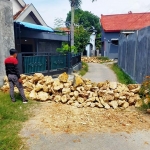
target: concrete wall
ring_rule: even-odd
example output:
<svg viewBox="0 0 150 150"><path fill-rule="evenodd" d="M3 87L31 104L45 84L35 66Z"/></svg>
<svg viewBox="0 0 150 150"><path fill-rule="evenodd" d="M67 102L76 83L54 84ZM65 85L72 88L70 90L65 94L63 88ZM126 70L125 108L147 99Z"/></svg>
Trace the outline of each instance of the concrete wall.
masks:
<svg viewBox="0 0 150 150"><path fill-rule="evenodd" d="M145 76L149 76L150 74L150 27L146 27L132 34L127 37L123 35L121 35L119 42L119 54L118 63L121 68L134 80L139 83L140 83L144 80Z"/></svg>
<svg viewBox="0 0 150 150"><path fill-rule="evenodd" d="M13 14L12 3L9 1L4 0L0 0L0 85L4 84L3 83L3 77L5 76L5 72L4 59L9 56L9 49L14 48L14 36L13 19Z"/></svg>
<svg viewBox="0 0 150 150"><path fill-rule="evenodd" d="M111 39L115 38L119 38L120 34L119 32L112 33L108 33L106 32L102 29L101 31L102 37L101 41L105 43L102 45L101 52L102 56L109 57L111 59L118 58L118 46L112 44L108 42L108 40L111 41Z"/></svg>
<svg viewBox="0 0 150 150"><path fill-rule="evenodd" d="M43 40L39 41L38 42L38 52L56 52L57 47L58 48L62 48L61 47L62 42L60 41L52 41L54 40L50 41L51 40L44 41L46 40L42 41Z"/></svg>

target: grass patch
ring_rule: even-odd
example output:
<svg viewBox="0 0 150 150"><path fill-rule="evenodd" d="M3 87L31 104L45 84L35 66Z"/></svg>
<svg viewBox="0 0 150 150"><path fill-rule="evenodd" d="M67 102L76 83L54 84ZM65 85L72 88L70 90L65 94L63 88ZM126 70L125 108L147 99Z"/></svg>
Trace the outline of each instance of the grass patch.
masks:
<svg viewBox="0 0 150 150"><path fill-rule="evenodd" d="M88 71L88 64L84 62L82 62L82 68L79 72L79 75L84 76Z"/></svg>
<svg viewBox="0 0 150 150"><path fill-rule="evenodd" d="M118 81L119 82L123 84L134 84L135 82L121 69L115 62L112 66L111 64L111 68L115 73L117 77Z"/></svg>
<svg viewBox="0 0 150 150"><path fill-rule="evenodd" d="M100 56L101 57L97 57L99 60L106 61L110 59L108 57Z"/></svg>
<svg viewBox="0 0 150 150"><path fill-rule="evenodd" d="M20 146L22 145L22 141L18 134L20 131L22 127L22 123L26 121L28 119L29 115L27 112L33 105L34 102L30 101L29 100L28 104L23 104L21 100L21 98L17 93L16 98L17 102L13 103L10 101L10 97L9 94L5 93L2 93L0 90L0 150L19 150Z"/></svg>

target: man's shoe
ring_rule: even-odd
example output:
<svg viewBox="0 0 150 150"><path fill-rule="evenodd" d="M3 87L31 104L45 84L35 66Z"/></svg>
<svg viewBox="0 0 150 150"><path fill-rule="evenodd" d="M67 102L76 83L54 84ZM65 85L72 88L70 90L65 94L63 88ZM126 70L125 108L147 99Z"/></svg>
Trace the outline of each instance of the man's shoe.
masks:
<svg viewBox="0 0 150 150"><path fill-rule="evenodd" d="M28 100L23 100L23 103L28 103Z"/></svg>
<svg viewBox="0 0 150 150"><path fill-rule="evenodd" d="M16 102L16 100L11 100L12 102Z"/></svg>

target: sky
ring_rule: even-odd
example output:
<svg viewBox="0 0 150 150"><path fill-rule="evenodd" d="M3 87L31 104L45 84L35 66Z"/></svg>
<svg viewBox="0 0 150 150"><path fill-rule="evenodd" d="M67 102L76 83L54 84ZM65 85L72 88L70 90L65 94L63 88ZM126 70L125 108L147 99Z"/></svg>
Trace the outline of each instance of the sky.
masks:
<svg viewBox="0 0 150 150"><path fill-rule="evenodd" d="M84 10L89 11L99 17L100 17L102 13L103 15L116 14L127 13L130 11L134 12L132 13L143 12L150 12L150 0L98 0L92 3L92 0L82 0L81 9ZM67 14L70 10L71 9L70 6L69 0L23 0L28 4L32 3L38 11L43 18L47 24L49 26L55 28L54 21L56 18L60 18L65 21L66 20Z"/></svg>

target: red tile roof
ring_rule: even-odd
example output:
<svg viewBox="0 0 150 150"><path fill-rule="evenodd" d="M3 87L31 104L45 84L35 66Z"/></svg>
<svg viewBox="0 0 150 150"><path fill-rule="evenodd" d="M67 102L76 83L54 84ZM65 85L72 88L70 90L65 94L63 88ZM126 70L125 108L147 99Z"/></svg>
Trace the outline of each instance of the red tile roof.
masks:
<svg viewBox="0 0 150 150"><path fill-rule="evenodd" d="M22 8L19 12L16 13L13 17L14 20L18 18L18 16L30 5L26 5L26 6Z"/></svg>
<svg viewBox="0 0 150 150"><path fill-rule="evenodd" d="M70 29L66 27L62 27L58 29L61 31L68 32L70 32Z"/></svg>
<svg viewBox="0 0 150 150"><path fill-rule="evenodd" d="M150 26L150 12L146 13L131 13L131 12L127 14L105 15L101 15L101 17L100 21L103 28L105 32L114 32L124 30L137 30L143 28L147 26Z"/></svg>

